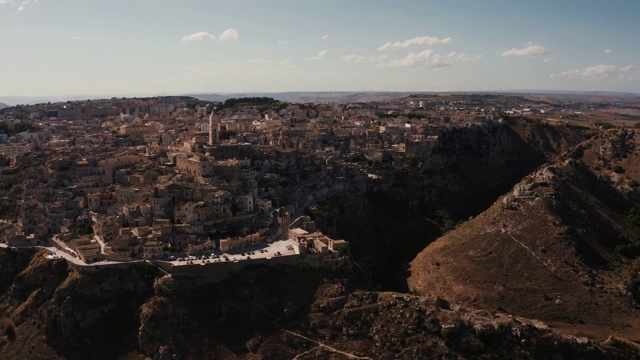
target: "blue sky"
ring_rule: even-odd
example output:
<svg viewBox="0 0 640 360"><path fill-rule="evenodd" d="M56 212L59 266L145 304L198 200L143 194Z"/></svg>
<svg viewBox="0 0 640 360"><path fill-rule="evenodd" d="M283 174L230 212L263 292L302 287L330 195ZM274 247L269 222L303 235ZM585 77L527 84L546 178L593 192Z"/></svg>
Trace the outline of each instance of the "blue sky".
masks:
<svg viewBox="0 0 640 360"><path fill-rule="evenodd" d="M358 0L271 0L171 0L0 0L0 96L129 95L151 95L205 92L354 91L597 90L640 92L639 45L640 23L635 18L640 12L639 1L548 0L400 0L390 1Z"/></svg>

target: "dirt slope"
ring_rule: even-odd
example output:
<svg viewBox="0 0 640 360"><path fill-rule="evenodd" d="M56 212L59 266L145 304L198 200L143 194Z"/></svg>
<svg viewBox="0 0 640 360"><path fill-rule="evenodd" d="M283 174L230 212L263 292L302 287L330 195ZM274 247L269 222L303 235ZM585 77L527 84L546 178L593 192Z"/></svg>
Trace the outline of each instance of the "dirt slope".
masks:
<svg viewBox="0 0 640 360"><path fill-rule="evenodd" d="M409 280L409 288L422 294L444 297L452 302L483 309L503 309L509 313L542 320L553 325L561 331L601 338L611 335L621 336L635 341L640 340L640 312L635 308L629 286L631 274L636 269L635 261L623 258L614 250L617 246L627 244L637 236L638 228L626 220L633 204L620 190L594 173L594 164L583 156L586 152L608 146L609 140L582 145L582 150L573 153L553 165L545 166L526 178L486 211L430 245L413 260Z"/></svg>

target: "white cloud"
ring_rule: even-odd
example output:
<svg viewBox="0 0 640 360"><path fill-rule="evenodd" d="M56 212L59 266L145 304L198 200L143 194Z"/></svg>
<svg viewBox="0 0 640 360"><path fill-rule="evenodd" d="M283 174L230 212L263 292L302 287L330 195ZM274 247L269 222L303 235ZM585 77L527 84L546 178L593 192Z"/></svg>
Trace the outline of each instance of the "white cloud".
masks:
<svg viewBox="0 0 640 360"><path fill-rule="evenodd" d="M220 35L218 39L218 43L224 43L227 41L234 40L232 41L237 41L239 37L239 33L237 30L233 29L227 29Z"/></svg>
<svg viewBox="0 0 640 360"><path fill-rule="evenodd" d="M401 68L425 67L436 68L449 66L455 63L478 61L481 59L482 55L472 55L455 52L451 52L445 55L435 54L430 48L419 53L411 52L406 56L404 58L381 63L380 67Z"/></svg>
<svg viewBox="0 0 640 360"><path fill-rule="evenodd" d="M388 42L382 45L377 48L378 51L390 50L410 48L413 47L428 46L440 44L447 44L454 40L450 37L444 38L433 37L429 36L421 36L423 37L418 37L404 41Z"/></svg>
<svg viewBox="0 0 640 360"><path fill-rule="evenodd" d="M330 35L326 34L322 36L321 39L322 40L326 40L330 37L328 36Z"/></svg>
<svg viewBox="0 0 640 360"><path fill-rule="evenodd" d="M233 29L226 29L221 35L217 37L207 32L202 31L187 35L182 38L181 41L186 42L190 41L217 40L218 43L224 43L231 40L236 41L238 40L239 34L237 30Z"/></svg>
<svg viewBox="0 0 640 360"><path fill-rule="evenodd" d="M502 53L501 52L501 56L506 57L536 57L545 55L549 53L545 48L539 45L532 45L534 44L521 48L513 48Z"/></svg>
<svg viewBox="0 0 640 360"><path fill-rule="evenodd" d="M543 61L544 63L548 63L555 60L555 58L553 57L547 57L549 58L545 58Z"/></svg>
<svg viewBox="0 0 640 360"><path fill-rule="evenodd" d="M611 49L607 49L606 50L605 49L603 53L605 54L609 54L613 52L612 51Z"/></svg>
<svg viewBox="0 0 640 360"><path fill-rule="evenodd" d="M618 70L618 67L614 65L598 65L594 66L585 68L582 72L582 77L603 77L615 72Z"/></svg>
<svg viewBox="0 0 640 360"><path fill-rule="evenodd" d="M287 40L278 40L278 43L284 45L286 45L290 42Z"/></svg>
<svg viewBox="0 0 640 360"><path fill-rule="evenodd" d="M631 71L634 67L633 65L622 67L615 65L611 65L602 64L598 65L592 66L582 69L575 69L562 72L558 74L552 74L550 78L572 78L593 79L602 78L618 73Z"/></svg>
<svg viewBox="0 0 640 360"><path fill-rule="evenodd" d="M342 60L346 62L359 63L364 63L379 62L384 60L388 57L386 56L370 56L370 57L352 54L351 55L347 55L343 57L342 56Z"/></svg>
<svg viewBox="0 0 640 360"><path fill-rule="evenodd" d="M75 36L70 39L72 40L83 40L84 38L80 36Z"/></svg>
<svg viewBox="0 0 640 360"><path fill-rule="evenodd" d="M195 33L188 35L182 38L182 41L192 41L213 40L218 39L218 43L223 44L230 40L238 41L239 34L238 30L232 29L227 29L220 34L217 38L216 36L204 31L199 31Z"/></svg>
<svg viewBox="0 0 640 360"><path fill-rule="evenodd" d="M209 33L201 31L202 32L197 32L183 37L183 38L180 40L184 42L191 41L212 40L216 39L217 38Z"/></svg>
<svg viewBox="0 0 640 360"><path fill-rule="evenodd" d="M35 3L39 1L37 0L25 0L21 1L9 0L0 0L0 5L8 5L13 7L17 6L17 10L21 12L21 11L25 10L26 6L32 3Z"/></svg>
<svg viewBox="0 0 640 360"><path fill-rule="evenodd" d="M328 51L326 50L321 50L316 56L310 57L304 57L303 60L308 61L318 61L324 58L328 53Z"/></svg>

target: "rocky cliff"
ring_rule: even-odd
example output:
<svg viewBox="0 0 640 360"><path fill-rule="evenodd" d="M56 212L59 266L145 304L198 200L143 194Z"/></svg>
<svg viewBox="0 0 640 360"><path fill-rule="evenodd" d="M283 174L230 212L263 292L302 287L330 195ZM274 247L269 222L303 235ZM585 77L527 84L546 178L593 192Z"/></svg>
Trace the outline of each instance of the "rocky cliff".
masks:
<svg viewBox="0 0 640 360"><path fill-rule="evenodd" d="M14 359L55 358L74 359L111 359L136 349L136 333L140 306L151 295L156 269L148 266L136 267L127 270L107 269L95 274L84 274L71 270L63 260L49 260L44 258L44 253L30 250L11 250L1 249L0 262L3 266L2 286L5 290L0 298L0 319L5 329L5 337L0 342L0 358Z"/></svg>
<svg viewBox="0 0 640 360"><path fill-rule="evenodd" d="M1 298L3 327L0 337L0 358L5 359L148 359L362 359L471 358L484 359L509 358L624 359L640 355L632 345L615 339L597 343L581 337L559 335L540 322L512 316L494 311L475 311L452 305L441 299L397 293L362 290L362 279L345 274L290 267L275 268L263 266L246 269L224 283L195 286L191 278L156 278L153 288L155 273L145 266L122 270L112 269L90 274L82 274L69 269L63 261L45 261L41 252L0 250L0 256L15 276L2 278L8 290Z"/></svg>

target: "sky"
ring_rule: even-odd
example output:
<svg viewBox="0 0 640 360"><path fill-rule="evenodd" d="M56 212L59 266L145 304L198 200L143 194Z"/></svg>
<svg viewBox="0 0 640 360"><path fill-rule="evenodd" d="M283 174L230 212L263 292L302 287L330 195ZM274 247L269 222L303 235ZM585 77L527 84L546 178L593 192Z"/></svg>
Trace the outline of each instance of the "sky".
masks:
<svg viewBox="0 0 640 360"><path fill-rule="evenodd" d="M0 96L131 95L169 95L195 93L281 92L288 91L409 91L414 92L457 91L563 90L640 92L640 20L640 1L626 0L315 0L0 0Z"/></svg>

